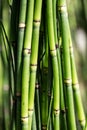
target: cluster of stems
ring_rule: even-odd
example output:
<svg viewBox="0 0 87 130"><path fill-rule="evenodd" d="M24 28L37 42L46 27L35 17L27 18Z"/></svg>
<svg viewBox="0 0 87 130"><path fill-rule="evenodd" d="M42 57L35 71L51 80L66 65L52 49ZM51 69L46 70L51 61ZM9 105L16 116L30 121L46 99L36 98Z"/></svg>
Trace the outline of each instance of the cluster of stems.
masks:
<svg viewBox="0 0 87 130"><path fill-rule="evenodd" d="M9 38L5 29L5 23L2 21L0 21L0 33L1 31L0 37L3 37L3 41L1 41L4 45L4 53L2 54L3 62L7 62L9 68L9 72L6 70L9 77L10 87L11 91L9 95L11 97L10 102L11 107L10 116L11 120L10 127L11 130L76 130L78 129L76 120L78 120L80 126L82 130L87 130L86 125L86 121L83 107L81 99L78 80L77 75L75 62L74 58L73 49L69 25L67 8L66 4L66 0L19 0L21 1L15 0L9 1L11 9L10 15L9 34ZM6 102L3 104L6 105ZM8 81L8 79L5 80Z"/></svg>

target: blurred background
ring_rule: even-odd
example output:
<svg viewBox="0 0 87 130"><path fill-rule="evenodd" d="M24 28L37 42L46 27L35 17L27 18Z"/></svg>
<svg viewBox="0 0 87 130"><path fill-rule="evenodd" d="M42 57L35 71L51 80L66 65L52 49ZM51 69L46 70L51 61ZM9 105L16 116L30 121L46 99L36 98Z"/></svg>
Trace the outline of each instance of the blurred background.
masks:
<svg viewBox="0 0 87 130"><path fill-rule="evenodd" d="M86 115L87 115L87 0L67 0L67 4L68 10L69 20L71 31L72 38L74 50L74 54L75 58L77 71L79 83L80 84L80 88L82 99L83 104ZM2 59L2 48L4 47L1 47L1 35L0 38L0 130L10 130L9 125L10 115L9 117L11 107L8 105L9 99L9 95L12 93L8 90L10 89L8 85L9 80L7 78L9 68L8 66L5 66L5 68L7 67L8 69L3 69L5 64L2 64L6 62L6 55L3 59L5 60L3 62ZM0 0L0 21L1 19L3 20L7 35L9 38L9 32L10 24L9 19L10 21L10 12L11 8L12 0ZM5 120L7 121L4 121L3 114L5 114ZM2 86L3 82L4 82L4 87L2 87L3 85ZM3 81L3 76L5 80L6 81ZM4 11L2 11L2 8L4 8ZM2 91L3 89L4 91L4 92ZM0 30L1 32L1 27ZM2 127L3 124L3 129ZM4 109L5 108L7 109Z"/></svg>

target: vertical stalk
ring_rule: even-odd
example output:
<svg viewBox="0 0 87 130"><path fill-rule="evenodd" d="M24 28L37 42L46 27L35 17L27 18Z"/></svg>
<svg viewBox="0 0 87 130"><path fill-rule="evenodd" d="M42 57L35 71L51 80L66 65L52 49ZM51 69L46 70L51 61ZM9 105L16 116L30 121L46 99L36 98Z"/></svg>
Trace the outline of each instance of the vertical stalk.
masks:
<svg viewBox="0 0 87 130"><path fill-rule="evenodd" d="M17 54L16 69L16 128L17 130L21 129L21 124L20 126L21 122L21 118L20 120L21 116L21 80L22 66L22 54L23 44L24 36L25 24L26 10L26 4L27 0L21 0L20 3L19 19L18 31L18 35L17 48Z"/></svg>
<svg viewBox="0 0 87 130"><path fill-rule="evenodd" d="M57 33L57 21L56 16L57 18L56 9L56 3L57 5L56 0L53 0L53 16L54 22L53 20L54 24L54 28L55 38L55 43L57 51L57 57L59 69L59 78L60 92L60 129L62 130L62 129L66 130L67 129L66 124L66 113L65 115L66 112L65 107L64 96L63 83L62 70L61 65L61 61L60 57L61 59L60 54L60 46L58 42Z"/></svg>
<svg viewBox="0 0 87 130"><path fill-rule="evenodd" d="M35 1L34 12L33 27L32 43L31 50L32 53L31 54L30 69L30 79L29 92L29 96L28 100L29 98L28 105L28 109L29 119L28 123L30 124L28 124L29 128L27 129L31 130L32 121L32 117L34 106L34 102L35 88L36 75L37 67L38 54L38 50L39 36L40 23L41 19L41 12L42 4L42 0L37 0Z"/></svg>
<svg viewBox="0 0 87 130"><path fill-rule="evenodd" d="M46 12L47 16L47 21L48 35L50 49L50 53L52 58L52 62L53 74L53 108L54 122L54 130L58 130L60 129L59 126L59 114L60 112L59 113L60 109L59 111L60 107L59 103L60 105L59 100L60 100L59 97L59 76L58 76L59 74L58 69L58 65L57 56L55 44L54 32L53 19L52 4L52 0L47 0L46 3L46 10L47 8Z"/></svg>
<svg viewBox="0 0 87 130"><path fill-rule="evenodd" d="M34 0L28 0L27 4L28 4L27 6L26 25L25 35L24 40L23 55L23 60L22 75L22 90L21 105L21 114L22 126L22 130L27 130L28 128L28 95L29 83L30 67L30 61L31 45L32 34L33 18L34 2Z"/></svg>
<svg viewBox="0 0 87 130"><path fill-rule="evenodd" d="M69 130L76 130L75 116L74 109L73 97L72 86L71 71L70 57L69 50L69 41L68 32L69 34L68 30L69 26L68 27L69 22L68 24L68 19L67 14L68 16L67 12L66 1L64 0L59 0L58 3L58 9L60 16L60 23L61 21L60 26L62 41L63 52L64 68L64 72L65 70L64 75L64 82L66 89L66 97L67 103L66 101L67 107L67 126Z"/></svg>
<svg viewBox="0 0 87 130"><path fill-rule="evenodd" d="M37 79L35 86L35 107L36 121L36 125L38 130L41 130L41 116L40 111L41 113L40 106L40 96L39 98L40 94L40 85L38 80ZM37 76L39 79L39 71L37 71Z"/></svg>
<svg viewBox="0 0 87 130"><path fill-rule="evenodd" d="M77 75L75 61L74 57L72 44L71 40L71 36L70 39L70 54L71 66L72 80L73 94L74 94L75 106L78 119L80 124L82 128L82 130L85 129L86 123L85 115L84 112L81 98L79 86Z"/></svg>

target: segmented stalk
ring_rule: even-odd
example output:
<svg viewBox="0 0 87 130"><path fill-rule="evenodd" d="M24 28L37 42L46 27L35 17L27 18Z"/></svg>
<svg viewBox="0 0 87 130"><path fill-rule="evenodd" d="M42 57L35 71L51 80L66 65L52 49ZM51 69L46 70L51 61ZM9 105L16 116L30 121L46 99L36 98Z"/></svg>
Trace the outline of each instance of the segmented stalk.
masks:
<svg viewBox="0 0 87 130"><path fill-rule="evenodd" d="M28 105L28 109L29 119L28 123L30 124L28 124L29 128L27 129L31 130L32 121L32 117L34 105L34 100L35 90L35 86L36 76L37 66L38 52L39 37L40 22L41 20L41 14L42 4L42 0L37 0L35 1L34 12L33 27L32 43L31 50L31 54L30 69L30 79L29 92L29 96L28 100L29 98Z"/></svg>
<svg viewBox="0 0 87 130"><path fill-rule="evenodd" d="M62 129L66 130L67 126L66 128L66 112L65 107L64 96L63 83L62 70L61 65L61 61L60 57L61 59L60 54L60 46L58 42L57 33L57 22L59 21L57 21L56 6L56 0L53 0L53 16L54 20L53 18L54 22L53 20L54 24L54 28L55 38L55 43L57 51L57 57L58 63L59 69L58 67L59 71L59 78L60 92L60 129L62 130ZM59 30L58 31L59 33Z"/></svg>
<svg viewBox="0 0 87 130"><path fill-rule="evenodd" d="M30 67L30 61L31 45L32 34L33 18L34 2L34 0L28 0L27 3L28 5L27 6L26 25L25 35L24 39L23 54L23 60L22 75L22 90L21 105L21 116L22 126L22 130L27 130L28 128L28 95L29 83Z"/></svg>
<svg viewBox="0 0 87 130"><path fill-rule="evenodd" d="M72 44L71 40L71 36L70 39L70 54L71 66L72 80L72 84L74 97L75 103L76 112L78 117L79 122L82 128L82 130L85 129L86 121L84 112L82 102L80 93L79 84L77 76L76 68L75 61L74 57Z"/></svg>
<svg viewBox="0 0 87 130"><path fill-rule="evenodd" d="M21 0L20 3L19 19L18 31L18 35L17 48L17 54L16 69L16 128L17 130L21 129L21 124L20 126L21 122L21 118L20 120L21 116L21 81L22 67L22 53L23 45L24 35L25 25L26 11L26 4L27 0Z"/></svg>
<svg viewBox="0 0 87 130"><path fill-rule="evenodd" d="M52 60L53 75L53 108L54 122L54 130L59 130L59 110L60 112L59 108L60 110L59 106L60 108L59 102L60 98L59 100L59 78L58 74L59 76L58 68L58 64L56 50L55 43L54 32L53 19L52 4L52 0L47 0L46 2L46 6L47 20L48 35L50 50L50 52Z"/></svg>
<svg viewBox="0 0 87 130"><path fill-rule="evenodd" d="M40 106L40 97L39 99L40 93L40 85L37 79L35 86L35 109L36 119L36 123L37 129L41 130L41 116L40 111L41 113ZM39 79L39 72L37 70L37 76Z"/></svg>
<svg viewBox="0 0 87 130"><path fill-rule="evenodd" d="M75 116L74 109L73 97L72 86L71 71L70 57L69 52L69 41L68 32L69 34L68 30L69 26L68 27L69 22L68 24L68 19L67 14L68 16L67 12L66 1L64 0L60 0L56 1L58 2L58 12L60 15L60 26L62 41L63 52L64 68L64 82L66 89L66 97L67 113L67 126L69 130L76 130Z"/></svg>

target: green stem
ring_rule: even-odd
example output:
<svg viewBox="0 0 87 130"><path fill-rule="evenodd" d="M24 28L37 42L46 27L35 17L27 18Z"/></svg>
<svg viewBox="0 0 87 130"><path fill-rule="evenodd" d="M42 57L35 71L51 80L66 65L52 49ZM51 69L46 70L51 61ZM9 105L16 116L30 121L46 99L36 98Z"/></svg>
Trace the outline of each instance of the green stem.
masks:
<svg viewBox="0 0 87 130"><path fill-rule="evenodd" d="M71 39L70 37L70 54L71 66L72 80L72 84L74 97L75 103L76 112L78 117L79 122L83 130L85 128L86 122L84 111L81 98L79 86L77 75L75 61L74 57L72 44Z"/></svg>
<svg viewBox="0 0 87 130"><path fill-rule="evenodd" d="M23 55L23 60L22 75L22 90L21 105L21 114L22 126L22 130L27 130L28 128L28 94L29 84L30 68L30 61L31 45L32 34L33 18L34 2L34 0L28 0L27 5L28 3L27 8L26 27L24 40Z"/></svg>
<svg viewBox="0 0 87 130"><path fill-rule="evenodd" d="M42 0L37 0L35 1L34 12L33 27L32 43L31 50L32 54L31 52L31 59L30 64L31 62L30 67L30 79L29 92L29 96L28 100L29 98L28 105L29 120L28 122L29 124L28 123L29 128L27 129L31 130L32 121L32 117L34 105L34 101L35 89L36 75L37 67L38 53L39 36L40 25L41 17Z"/></svg>
<svg viewBox="0 0 87 130"><path fill-rule="evenodd" d="M22 54L23 44L24 36L25 24L26 12L26 8L27 0L21 0L20 3L19 19L18 31L18 35L17 48L17 54L16 69L16 128L17 130L21 129L21 118L20 120L21 114L21 80L22 76L21 78L22 73L21 75L22 71Z"/></svg>
<svg viewBox="0 0 87 130"><path fill-rule="evenodd" d="M68 21L67 12L66 1L64 0L59 0L58 3L58 9L60 16L60 26L62 41L63 52L64 68L64 82L66 89L66 97L67 113L67 125L68 129L72 130L76 130L75 116L74 109L73 97L72 86L71 71L70 57L69 50L69 39L67 31L68 32L69 25Z"/></svg>
<svg viewBox="0 0 87 130"><path fill-rule="evenodd" d="M60 107L59 103L60 105L59 100L60 100L59 97L59 78L58 65L57 56L55 44L54 32L53 19L52 4L52 0L47 0L46 5L47 21L48 35L50 49L50 53L52 58L52 62L53 74L53 84L54 82L53 87L53 107L54 121L54 130L59 130L59 112L60 110L59 111Z"/></svg>

